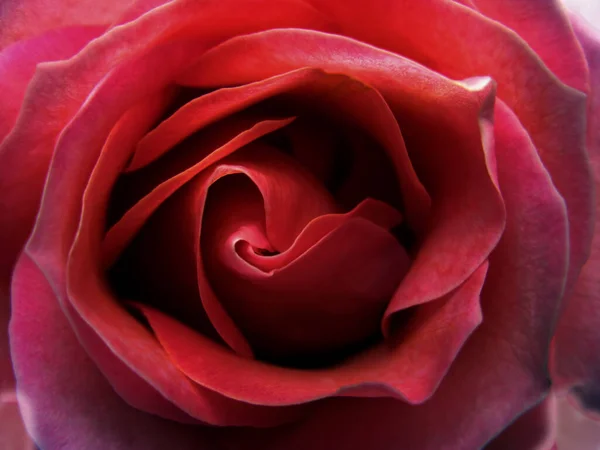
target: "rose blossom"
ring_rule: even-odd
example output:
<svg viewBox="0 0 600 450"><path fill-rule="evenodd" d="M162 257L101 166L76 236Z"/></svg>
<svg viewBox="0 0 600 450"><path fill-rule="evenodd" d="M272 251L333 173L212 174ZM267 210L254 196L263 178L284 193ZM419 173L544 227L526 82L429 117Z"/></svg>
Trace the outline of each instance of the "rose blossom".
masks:
<svg viewBox="0 0 600 450"><path fill-rule="evenodd" d="M554 393L569 394L590 414L599 409L598 236L594 237L600 120L600 55L598 33L555 1L489 0L354 1L330 0L139 0L127 5L9 0L0 8L0 140L0 297L10 340L11 361L2 359L3 405L14 405L12 371L26 430L41 449L307 449L551 449L554 445Z"/></svg>

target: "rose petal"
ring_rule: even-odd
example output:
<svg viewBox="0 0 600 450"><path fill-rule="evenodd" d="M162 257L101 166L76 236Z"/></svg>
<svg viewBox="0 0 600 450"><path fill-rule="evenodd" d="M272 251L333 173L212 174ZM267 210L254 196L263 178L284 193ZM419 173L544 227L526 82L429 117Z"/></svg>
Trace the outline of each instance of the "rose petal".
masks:
<svg viewBox="0 0 600 450"><path fill-rule="evenodd" d="M363 396L394 396L412 403L419 403L430 397L468 336L480 322L479 291L485 277L487 265L482 265L465 284L444 298L431 303L418 314L414 322L414 328L394 344L382 343L336 366L315 370L299 370L270 365L259 361L238 357L205 337L158 311L143 305L136 305L144 313L160 342L176 364L194 381L231 398L263 405L279 406L303 403L334 395Z"/></svg>
<svg viewBox="0 0 600 450"><path fill-rule="evenodd" d="M550 386L546 370L548 346L567 269L567 227L565 207L527 134L511 111L499 101L496 111L498 177L508 212L506 230L490 261L490 269L482 295L483 322L463 347L434 395L421 405L413 407L391 399L342 399L327 403L302 423L267 437L241 431L235 435L241 442L251 442L256 449L279 450L328 449L332 446L352 450L388 450L391 442L399 442L403 447L424 450L470 450L482 447L522 413L542 399Z"/></svg>
<svg viewBox="0 0 600 450"><path fill-rule="evenodd" d="M373 199L367 198L346 214L334 214L322 215L309 222L299 235L291 247L282 253L265 257L252 251L248 245L238 245L242 244L248 244L252 241L244 242L237 242L237 252L244 260L263 271L268 272L283 268L307 251L317 242L351 218L364 218L384 229L388 230L401 223L401 217L399 212L385 203ZM252 243L254 248L258 248L257 244Z"/></svg>
<svg viewBox="0 0 600 450"><path fill-rule="evenodd" d="M555 415L556 401L552 395L549 395L537 405L522 414L496 437L484 447L484 450L551 450L555 441L555 433L556 422Z"/></svg>
<svg viewBox="0 0 600 450"><path fill-rule="evenodd" d="M336 32L394 52L421 63L442 74L457 79L487 74L498 83L498 94L517 115L525 128L530 134L555 184L567 203L569 218L570 242L570 263L568 289L572 286L583 264L588 258L593 231L593 180L588 163L585 145L585 95L560 82L544 65L540 59L518 35L495 21L486 18L477 12L448 0L399 1L377 0L366 2L359 0L311 0L310 3L327 14L339 27Z"/></svg>
<svg viewBox="0 0 600 450"><path fill-rule="evenodd" d="M81 347L45 278L28 256L23 255L16 269L13 287L13 319L11 323L11 349L19 385L18 395L27 429L41 448L50 449L55 448L97 450L109 448L117 450L134 449L158 449L173 446L183 449L211 449L215 448L206 429L182 425L141 412L127 405L113 390Z"/></svg>
<svg viewBox="0 0 600 450"><path fill-rule="evenodd" d="M94 281L101 280L102 268L98 267L99 247L91 249L80 243L91 244L85 234L89 229L97 235L103 228L102 214L109 192L107 188L125 165L135 144L154 120L153 114L160 113L161 97L151 97L133 110L115 128L107 141L84 196L84 213L87 205L101 205L94 214L84 214L82 225L70 259L68 286L69 298L75 303L83 298L85 307L90 307L87 318L96 325L101 317L108 318L108 330L118 331L123 346L129 351L142 356L142 368L140 372L134 371L114 354L114 347L108 347L89 326L67 302L68 315L86 349L120 395L134 406L161 416L181 420L181 411L176 410L164 397L173 402L191 416L209 423L224 425L273 425L297 416L297 410L281 411L258 411L253 406L230 401L212 392L193 385L168 360L164 360L165 355L156 344L153 337L118 305L104 284L96 285ZM139 346L143 346L146 350L139 354ZM82 271L86 276L79 276L77 271ZM86 256L85 263L79 260Z"/></svg>
<svg viewBox="0 0 600 450"><path fill-rule="evenodd" d="M518 34L543 61L550 70L565 83L583 92L587 92L589 87L585 57L574 34L564 8L559 0L536 0L523 2L519 0L475 0L477 10L484 15L499 22Z"/></svg>
<svg viewBox="0 0 600 450"><path fill-rule="evenodd" d="M113 21L126 5L126 2L110 1L100 3L93 1L77 1L61 0L50 4L44 0L4 0L0 14L0 50L11 44L21 40L25 40L44 33L52 34L54 30L65 27L80 26L92 26L101 25L103 30Z"/></svg>
<svg viewBox="0 0 600 450"><path fill-rule="evenodd" d="M230 111L230 101L237 109L285 92L292 106L303 100L306 107L318 107L336 117L346 121L345 125L360 126L375 138L389 153L395 167L404 197L407 219L416 230L423 227L429 211L429 198L415 174L407 154L398 126L384 101L378 93L364 84L343 75L329 75L314 73L305 76L302 72L311 71L300 66L295 74L276 73L274 77L258 81L244 80L243 86L223 89L196 99L181 109L140 142L138 161L147 161L152 159L149 153L155 151L155 146L159 144L157 153L164 151L203 124L205 119L197 112L204 111L213 101L213 93L217 101L223 102L224 111ZM313 77L314 85L304 82L303 77ZM363 111L358 117L356 111Z"/></svg>
<svg viewBox="0 0 600 450"><path fill-rule="evenodd" d="M277 257L260 258L249 248L249 260L237 251L239 244L246 243L256 248L270 249L273 240L269 231L269 217L272 211L282 211L272 194L273 190L286 193L287 203L294 205L294 214L286 213L287 218L309 212L318 194L311 195L308 181L288 164L282 156L268 152L252 152L247 159L234 166L253 181L254 185L244 178L226 179L211 188L202 231L201 251L204 257L207 274L221 301L257 351L269 357L283 356L288 359L300 354L315 357L349 345L358 344L377 333L385 306L408 268L410 259L387 229L353 214L337 217L346 219L335 225L331 223L328 231L315 229L315 225L335 215L314 215L307 228L296 234L296 241ZM265 273L249 262L259 258L277 267ZM273 218L273 228L286 225L281 218ZM373 211L378 215L390 215L385 211ZM260 240L268 237L266 247ZM305 246L305 251L299 250L297 244ZM357 212L368 212L365 206ZM195 198L191 204L201 203ZM288 261L282 266L282 257Z"/></svg>
<svg viewBox="0 0 600 450"><path fill-rule="evenodd" d="M75 27L54 29L39 36L18 42L2 50L0 54L0 84L3 108L0 112L0 141L6 136L14 124L21 106L29 82L33 76L37 63L67 59L81 50L84 45L104 31L104 27Z"/></svg>
<svg viewBox="0 0 600 450"><path fill-rule="evenodd" d="M207 145L207 149L197 152L201 155L207 155L202 159L190 167L161 183L135 205L108 231L103 244L103 261L104 267L109 267L116 259L153 211L174 192L198 174L223 158L229 155L251 142L292 122L293 118L260 121L249 128L240 132L236 135L217 148L212 147L213 142L209 141L202 144Z"/></svg>
<svg viewBox="0 0 600 450"><path fill-rule="evenodd" d="M481 264L496 244L503 229L504 211L495 182L493 146L483 144L481 122L489 113L494 90L488 79L473 79L458 84L403 58L343 37L304 30L273 30L234 38L212 49L189 71L180 78L183 83L205 87L245 83L304 66L318 67L327 71L346 73L379 89L396 114L411 143L411 160L432 197L434 209L428 226L430 230L418 253L410 270L388 308L383 331L388 332L390 316L399 310L437 298L455 288ZM357 123L370 128L374 116L353 108Z"/></svg>
<svg viewBox="0 0 600 450"><path fill-rule="evenodd" d="M600 403L598 394L600 390L600 336L598 332L600 291L599 265L600 261L600 221L597 218L591 256L583 268L571 297L567 300L565 310L560 319L554 341L554 351L552 365L552 375L558 389L577 387L575 392L580 398L584 407L600 412ZM592 87L588 107L589 120L588 131L588 146L592 165L596 179L596 187L600 186L600 37L597 31L586 25L580 20L574 19L573 24L578 37L585 51L589 67ZM600 209L600 195L596 194L596 214Z"/></svg>
<svg viewBox="0 0 600 450"><path fill-rule="evenodd" d="M50 149L39 150L22 147L13 151L3 144L0 148L0 191L12 193L5 196L0 203L0 246L2 250L0 258L0 299L8 294L9 277L19 252L24 244L33 224L51 155ZM15 123L29 82L33 75L37 64L46 61L67 59L80 50L85 44L103 31L103 27L75 27L54 30L37 37L16 43L4 49L0 54L0 103L2 107L0 111L0 143L5 138Z"/></svg>

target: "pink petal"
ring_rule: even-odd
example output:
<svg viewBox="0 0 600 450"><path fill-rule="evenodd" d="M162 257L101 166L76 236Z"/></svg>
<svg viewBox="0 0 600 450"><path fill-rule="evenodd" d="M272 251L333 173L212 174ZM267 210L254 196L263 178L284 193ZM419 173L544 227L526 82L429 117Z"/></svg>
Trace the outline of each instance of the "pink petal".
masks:
<svg viewBox="0 0 600 450"><path fill-rule="evenodd" d="M339 27L336 32L400 54L455 79L487 74L498 83L498 94L517 115L525 128L531 135L541 157L561 195L565 198L568 207L570 238L570 263L568 288L572 286L583 264L587 259L593 232L593 181L588 162L585 146L585 95L559 82L525 42L509 29L469 8L448 0L396 1L376 0L369 2L358 0L311 0L310 3L327 14Z"/></svg>
<svg viewBox="0 0 600 450"><path fill-rule="evenodd" d="M477 10L485 16L495 20L518 34L542 60L550 70L566 84L583 92L587 92L589 88L585 57L573 32L571 25L560 0L530 0L525 2L518 0L475 0Z"/></svg>
<svg viewBox="0 0 600 450"><path fill-rule="evenodd" d="M567 300L565 310L560 319L554 341L554 351L552 365L552 375L558 389L575 387L575 393L579 396L583 406L596 411L600 411L600 337L598 324L600 323L600 278L599 274L600 254L600 220L596 219L595 234L590 258L583 268L572 296ZM600 37L597 31L574 18L573 23L578 37L585 51L590 71L591 92L588 104L588 145L591 162L596 178L596 188L600 185ZM596 212L600 211L600 195L596 194Z"/></svg>
<svg viewBox="0 0 600 450"><path fill-rule="evenodd" d="M31 149L27 147L11 148L5 141L0 147L0 190L5 193L0 204L0 246L2 250L0 258L0 299L7 295L10 273L33 225L51 155L51 149ZM29 82L33 76L38 63L69 58L88 42L103 31L103 27L74 27L50 31L40 36L12 44L0 53L0 137L0 143L7 136L15 123Z"/></svg>
<svg viewBox="0 0 600 450"><path fill-rule="evenodd" d="M343 37L304 30L272 30L265 32L234 38L212 49L188 72L180 78L183 83L205 87L245 83L305 66L317 67L330 72L346 73L378 89L389 103L406 135L412 163L432 198L434 209L428 225L429 230L410 270L388 308L384 331L388 331L389 317L399 310L443 296L462 282L482 263L496 244L503 229L504 211L495 181L493 148L482 135L482 122L491 114L490 106L494 91L488 79L479 79L454 82L408 60ZM359 122L371 127L374 115L364 113L362 109L352 109ZM403 180L403 173L398 173L398 179Z"/></svg>
<svg viewBox="0 0 600 450"><path fill-rule="evenodd" d="M40 447L46 449L56 448L98 450L109 448L117 450L166 448L172 446L182 450L215 449L214 444L206 429L181 425L137 410L126 404L113 390L81 347L51 288L40 271L27 255L23 255L18 263L13 283L13 319L11 323L11 346L16 374L19 381L18 395L27 429Z"/></svg>
<svg viewBox="0 0 600 450"><path fill-rule="evenodd" d="M103 30L111 23L124 8L128 2L112 1L101 2L89 1L79 1L61 0L50 3L44 0L4 0L0 14L0 50L17 41L29 39L44 33L52 34L54 30L66 27L83 26L101 26Z"/></svg>
<svg viewBox="0 0 600 450"><path fill-rule="evenodd" d="M484 450L551 450L554 444L556 438L555 433L556 422L555 415L556 401L552 395L549 395L537 405L526 411L496 437L484 447Z"/></svg>
<svg viewBox="0 0 600 450"><path fill-rule="evenodd" d="M236 242L236 251L249 263L265 272L273 271L286 266L308 250L317 242L351 218L363 218L368 220L384 229L388 230L401 223L401 217L399 212L385 203L373 199L367 198L346 214L333 214L323 215L312 220L298 236L291 247L279 254L266 257L254 252L248 241ZM259 247L253 243L254 248Z"/></svg>
<svg viewBox="0 0 600 450"><path fill-rule="evenodd" d="M103 244L103 261L104 267L109 267L116 259L153 211L173 193L198 174L223 158L229 155L251 142L273 131L285 126L291 122L293 118L286 119L261 121L235 135L219 147L213 148L210 141L203 143L208 148L198 153L206 156L195 164L165 181L157 186L134 206L108 231Z"/></svg>
<svg viewBox="0 0 600 450"><path fill-rule="evenodd" d="M68 286L69 300L84 311L89 323L84 322L71 304L66 302L66 311L86 349L119 394L131 404L140 409L165 417L181 421L191 421L190 416L209 423L225 425L265 425L290 420L290 414L283 411L258 411L251 405L230 401L210 391L195 386L174 366L167 360L151 335L117 303L103 282L99 268L99 242L91 249L89 236L99 235L104 231L102 218L110 191L109 187L127 162L135 144L162 110L163 102L169 98L167 90L166 98L151 97L130 111L112 131L93 172L84 196L84 211L94 211L83 215L81 226L72 250L68 270ZM133 371L127 364L114 354L114 349L136 354L142 359L140 372ZM106 332L117 332L120 340L109 347L96 335L99 330ZM87 209L88 205L94 205L98 209ZM139 353L139 346L145 347L144 352ZM296 411L290 411L295 417Z"/></svg>
<svg viewBox="0 0 600 450"><path fill-rule="evenodd" d="M15 122L22 103L28 85L35 72L37 64L45 62L67 59L81 50L84 45L104 31L104 27L74 27L51 30L39 36L15 43L4 49L0 54L0 81L2 104L0 120L0 141L8 134Z"/></svg>

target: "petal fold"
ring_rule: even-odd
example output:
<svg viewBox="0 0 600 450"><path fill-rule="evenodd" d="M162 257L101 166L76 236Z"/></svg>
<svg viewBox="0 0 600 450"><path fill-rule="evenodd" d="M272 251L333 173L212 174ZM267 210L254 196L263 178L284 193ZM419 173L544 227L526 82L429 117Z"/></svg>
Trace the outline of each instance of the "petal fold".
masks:
<svg viewBox="0 0 600 450"><path fill-rule="evenodd" d="M600 334L597 327L600 322L599 304L600 300L600 220L596 217L594 239L592 243L591 256L582 269L571 297L567 299L564 312L561 316L553 343L552 376L558 390L573 388L583 407L597 414L600 410L600 403L598 393L600 389ZM591 163L595 175L596 185L596 216L600 210L600 110L600 33L577 18L573 18L573 25L586 54L590 72L591 90L588 102L588 145Z"/></svg>

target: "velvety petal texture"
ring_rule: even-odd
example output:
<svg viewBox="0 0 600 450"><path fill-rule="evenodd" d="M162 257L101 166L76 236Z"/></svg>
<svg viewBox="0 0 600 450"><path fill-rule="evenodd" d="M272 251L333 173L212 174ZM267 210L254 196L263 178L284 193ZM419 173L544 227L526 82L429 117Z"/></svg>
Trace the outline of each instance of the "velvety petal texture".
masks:
<svg viewBox="0 0 600 450"><path fill-rule="evenodd" d="M596 414L600 409L597 222L600 137L600 38L568 14L558 0L277 0L138 0L92 4L87 1L6 0L0 8L0 325L11 334L0 339L0 419L17 422L17 400L26 431L40 449L283 449L557 450L555 392L575 394L579 406ZM28 441L22 428L16 427L11 442Z"/></svg>
<svg viewBox="0 0 600 450"><path fill-rule="evenodd" d="M552 365L554 379L559 389L570 388L579 399L582 406L596 413L600 412L600 362L598 358L600 346L599 322L600 278L599 270L600 258L600 233L597 220L591 255L580 275L572 295L566 301L565 311L560 319L554 342L554 349ZM600 186L600 33L580 19L573 16L573 25L586 55L590 73L591 89L588 104L588 146L597 186ZM600 196L596 194L596 211L600 211Z"/></svg>
<svg viewBox="0 0 600 450"><path fill-rule="evenodd" d="M13 289L18 299L13 305L12 335L20 337L12 340L14 366L19 382L19 392L21 407L29 432L41 448L130 449L158 449L173 446L184 449L210 449L215 448L204 430L170 422L139 411L128 405L111 388L81 347L68 321L55 299L55 295L37 266L27 256L23 256L17 266ZM55 370L56 361L69 361L59 370Z"/></svg>

